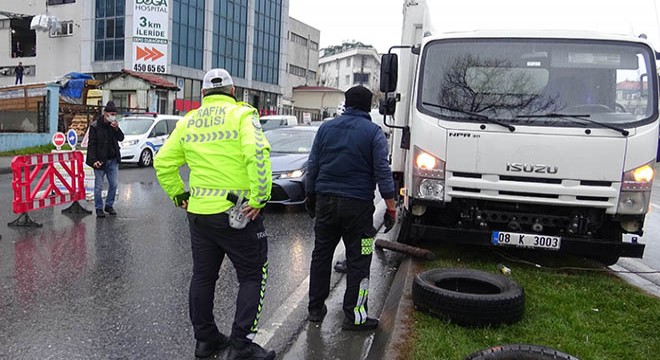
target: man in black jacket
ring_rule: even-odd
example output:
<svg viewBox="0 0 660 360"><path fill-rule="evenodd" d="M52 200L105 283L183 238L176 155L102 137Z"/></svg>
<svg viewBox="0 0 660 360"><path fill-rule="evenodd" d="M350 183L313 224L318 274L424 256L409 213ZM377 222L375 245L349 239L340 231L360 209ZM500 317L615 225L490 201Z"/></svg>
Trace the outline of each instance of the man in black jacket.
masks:
<svg viewBox="0 0 660 360"><path fill-rule="evenodd" d="M94 169L95 180L94 199L97 217L101 218L105 217L104 210L111 215L117 214L113 207L117 190L117 183L118 165L121 158L119 142L124 140L124 135L116 120L117 110L113 101L109 101L106 106L102 115L98 116L89 128L89 138L86 163ZM102 193L104 183L103 176L107 177L109 186L104 208Z"/></svg>
<svg viewBox="0 0 660 360"><path fill-rule="evenodd" d="M367 306L371 258L376 230L373 226L374 194L377 185L387 208L384 216L385 232L389 231L395 223L395 190L388 158L388 148L386 139L380 127L372 122L369 114L373 94L363 86L355 86L346 91L345 111L341 116L323 123L317 132L308 161L305 187L307 198L306 206L311 216L316 217L315 228L315 241L310 270L309 321L321 322L327 312L325 301L329 295L332 260L338 242L342 239L346 248L347 266L347 283L343 301L344 319L341 329L357 331L376 329L379 320L368 316Z"/></svg>

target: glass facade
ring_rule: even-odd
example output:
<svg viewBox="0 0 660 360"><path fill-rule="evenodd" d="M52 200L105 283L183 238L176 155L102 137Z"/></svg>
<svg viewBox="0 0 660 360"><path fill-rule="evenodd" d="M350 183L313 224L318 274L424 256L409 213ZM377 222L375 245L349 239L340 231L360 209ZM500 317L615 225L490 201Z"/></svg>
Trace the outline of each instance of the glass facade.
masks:
<svg viewBox="0 0 660 360"><path fill-rule="evenodd" d="M172 64L203 70L204 31L205 21L204 22L205 0L173 0L172 47Z"/></svg>
<svg viewBox="0 0 660 360"><path fill-rule="evenodd" d="M273 84L278 84L279 80L279 63L281 35L281 22L282 0L255 0L254 46L253 61L253 80Z"/></svg>
<svg viewBox="0 0 660 360"><path fill-rule="evenodd" d="M126 0L95 0L95 48L94 57L95 61L107 61L124 60L125 15L125 10Z"/></svg>
<svg viewBox="0 0 660 360"><path fill-rule="evenodd" d="M247 12L248 0L215 0L214 5L214 16L212 58L212 66L215 68L223 68L229 71L232 76L241 78L245 78L247 32Z"/></svg>

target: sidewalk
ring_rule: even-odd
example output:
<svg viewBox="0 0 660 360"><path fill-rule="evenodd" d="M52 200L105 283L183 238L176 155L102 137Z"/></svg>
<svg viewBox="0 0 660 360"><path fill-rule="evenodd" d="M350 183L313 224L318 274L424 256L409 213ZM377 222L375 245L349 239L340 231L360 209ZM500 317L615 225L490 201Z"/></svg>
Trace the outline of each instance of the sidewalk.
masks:
<svg viewBox="0 0 660 360"><path fill-rule="evenodd" d="M13 158L13 157L4 156L0 156L0 174L7 174L12 173L11 166L11 162Z"/></svg>

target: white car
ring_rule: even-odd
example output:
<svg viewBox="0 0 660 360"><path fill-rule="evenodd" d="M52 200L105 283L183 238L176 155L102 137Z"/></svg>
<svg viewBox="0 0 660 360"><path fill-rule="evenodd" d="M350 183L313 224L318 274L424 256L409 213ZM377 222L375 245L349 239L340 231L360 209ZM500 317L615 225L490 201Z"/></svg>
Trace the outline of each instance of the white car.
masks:
<svg viewBox="0 0 660 360"><path fill-rule="evenodd" d="M260 123L263 131L265 131L281 127L298 125L298 121L296 116L290 115L269 115L260 117Z"/></svg>
<svg viewBox="0 0 660 360"><path fill-rule="evenodd" d="M119 125L125 135L125 139L120 143L121 159L121 163L133 163L144 167L152 165L154 156L162 146L174 129L178 120L182 118L182 116L153 114L138 114L125 117L119 120Z"/></svg>

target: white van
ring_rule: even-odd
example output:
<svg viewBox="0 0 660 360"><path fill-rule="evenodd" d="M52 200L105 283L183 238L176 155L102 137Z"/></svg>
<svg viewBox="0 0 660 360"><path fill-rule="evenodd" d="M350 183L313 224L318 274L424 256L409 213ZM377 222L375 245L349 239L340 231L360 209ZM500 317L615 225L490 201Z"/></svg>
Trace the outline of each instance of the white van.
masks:
<svg viewBox="0 0 660 360"><path fill-rule="evenodd" d="M288 126L293 126L298 125L298 121L296 117L292 115L267 115L269 116L264 116L260 118L260 122L262 127L262 130L265 131L276 128Z"/></svg>
<svg viewBox="0 0 660 360"><path fill-rule="evenodd" d="M146 167L152 165L154 156L162 146L174 129L178 120L182 118L182 116L153 114L138 114L125 117L118 120L120 126L126 138L120 143L121 159L121 163L134 163L140 166Z"/></svg>

